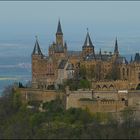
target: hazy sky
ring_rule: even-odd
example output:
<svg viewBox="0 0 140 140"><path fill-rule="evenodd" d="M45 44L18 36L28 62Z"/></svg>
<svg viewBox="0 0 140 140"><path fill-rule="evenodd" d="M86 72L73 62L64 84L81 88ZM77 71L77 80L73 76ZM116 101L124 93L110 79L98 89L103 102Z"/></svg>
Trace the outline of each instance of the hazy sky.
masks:
<svg viewBox="0 0 140 140"><path fill-rule="evenodd" d="M106 1L90 1L86 2L80 1L75 2L73 1L52 1L54 2L47 1L43 1L39 2L31 1L30 2L24 1L16 2L18 1L0 1L0 41L6 43L12 41L20 41L23 43L34 42L34 36L37 35L39 36L39 40L47 46L49 44L55 39L55 34L57 26L58 19L61 19L62 28L65 38L69 42L84 42L86 32L86 28L88 27L92 40L96 43L101 42L107 38L110 38L110 40L114 41L116 35L120 41L123 45L125 38L127 43L129 42L129 38L135 42L140 43L140 1ZM106 42L106 46L107 45L113 43L113 42Z"/></svg>

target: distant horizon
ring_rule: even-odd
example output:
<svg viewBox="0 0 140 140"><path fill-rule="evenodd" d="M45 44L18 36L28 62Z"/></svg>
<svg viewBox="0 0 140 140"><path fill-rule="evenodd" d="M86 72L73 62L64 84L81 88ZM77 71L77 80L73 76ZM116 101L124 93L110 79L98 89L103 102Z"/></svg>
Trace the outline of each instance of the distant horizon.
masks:
<svg viewBox="0 0 140 140"><path fill-rule="evenodd" d="M38 35L40 45L43 52L47 53L49 45L55 40L55 36L58 20L60 17L62 28L64 34L64 38L67 42L69 50L80 51L85 39L86 33L86 28L88 28L93 43L95 47L95 51L99 51L100 47L104 51L113 51L115 39L117 36L118 40L119 49L121 54L134 54L139 51L140 37L140 20L138 15L140 12L140 1L103 1L87 1L89 2L81 1L57 1L53 2L49 1L20 1L6 2L2 1L0 4L0 20L1 18L0 27L1 34L0 43L0 49L2 52L3 47L7 48L9 55L14 56L16 52L15 53L12 49L20 50L18 52L22 52L21 46L25 52L22 55L26 56L30 54L34 46L35 40L35 35ZM0 56L5 54L1 52ZM24 50L28 48L28 51ZM16 54L19 55L19 53Z"/></svg>
<svg viewBox="0 0 140 140"><path fill-rule="evenodd" d="M95 52L98 53L100 48L102 49L102 52L107 51L114 51L115 38L117 37L120 54L126 57L129 62L131 55L132 55L134 59L135 52L140 52L140 20L139 16L140 10L140 1L74 1L7 1L0 1L0 20L1 18L0 27L0 93L4 88L4 87L15 82L26 82L27 80L31 80L31 54L33 50L35 42L35 36L38 35L39 43L43 54L47 55L49 46L55 39L55 35L59 18L60 18L62 27L63 34L68 46L68 50L81 51L85 40L87 29L88 27L92 42L95 47Z"/></svg>

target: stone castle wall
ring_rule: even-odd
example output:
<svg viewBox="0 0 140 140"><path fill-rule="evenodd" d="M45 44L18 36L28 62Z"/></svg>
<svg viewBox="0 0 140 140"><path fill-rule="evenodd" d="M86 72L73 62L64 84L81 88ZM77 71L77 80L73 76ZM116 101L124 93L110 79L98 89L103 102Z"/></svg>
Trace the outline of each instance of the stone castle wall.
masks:
<svg viewBox="0 0 140 140"><path fill-rule="evenodd" d="M21 94L22 100L22 101L26 102L31 101L45 101L43 102L48 101L50 101L56 99L57 96L60 96L62 99L62 97L64 94L60 92L56 92L55 90L42 90L38 89L26 88L18 88L17 91Z"/></svg>
<svg viewBox="0 0 140 140"><path fill-rule="evenodd" d="M112 91L94 91L94 92L90 90L84 91L71 91L67 90L66 105L66 109L73 107L78 108L84 108L82 109L88 108L90 112L114 112L122 110L126 107L129 106L135 106L140 104L140 91L135 91L137 90L124 92Z"/></svg>
<svg viewBox="0 0 140 140"><path fill-rule="evenodd" d="M98 100L100 101L77 101L79 102L79 106L84 109L86 109L86 108L91 112L117 112L123 110L126 106L125 107L125 102L123 101L116 101L110 100L106 101L102 101Z"/></svg>
<svg viewBox="0 0 140 140"><path fill-rule="evenodd" d="M79 108L84 108L82 109L88 108L90 112L112 112L119 111L125 108L125 101L119 101L117 100L118 98L117 94L109 92L110 93L105 93L101 92L103 93L100 92L92 94L92 92L90 91L74 91L76 92L71 92L67 95L66 100L66 109L68 109L72 107ZM106 101L102 101L99 99L106 99ZM97 100L92 100L93 98L97 98ZM86 100L83 100L84 99Z"/></svg>
<svg viewBox="0 0 140 140"><path fill-rule="evenodd" d="M66 109L68 109L72 107L77 108L81 108L86 109L87 107L89 111L92 112L115 112L123 110L125 107L130 106L134 106L134 107L139 105L140 107L140 91L135 91L137 90L132 91L132 90L127 92L129 93L122 92L118 93L117 91L96 91L88 90L82 91L84 90L74 91L68 91L70 90L66 89L66 94L61 92L58 92L54 90L44 90L28 88L18 88L17 90L21 95L22 99L24 102L33 101L50 101L56 99L57 96L60 96L62 100L64 96L65 98L65 101Z"/></svg>

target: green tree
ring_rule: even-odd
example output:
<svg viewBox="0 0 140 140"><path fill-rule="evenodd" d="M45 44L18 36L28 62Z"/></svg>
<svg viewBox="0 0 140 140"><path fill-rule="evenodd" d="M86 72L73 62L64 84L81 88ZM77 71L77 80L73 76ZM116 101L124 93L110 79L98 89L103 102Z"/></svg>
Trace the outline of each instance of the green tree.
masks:
<svg viewBox="0 0 140 140"><path fill-rule="evenodd" d="M95 68L96 67L92 66L87 70L87 77L91 82L94 78L95 80L96 75L95 74Z"/></svg>
<svg viewBox="0 0 140 140"><path fill-rule="evenodd" d="M80 65L79 74L80 72L80 76L83 80L84 79L86 78L87 70L85 66L83 64L81 67Z"/></svg>
<svg viewBox="0 0 140 140"><path fill-rule="evenodd" d="M79 88L86 89L88 88L89 90L91 87L91 82L90 82L86 79L81 79L79 83Z"/></svg>

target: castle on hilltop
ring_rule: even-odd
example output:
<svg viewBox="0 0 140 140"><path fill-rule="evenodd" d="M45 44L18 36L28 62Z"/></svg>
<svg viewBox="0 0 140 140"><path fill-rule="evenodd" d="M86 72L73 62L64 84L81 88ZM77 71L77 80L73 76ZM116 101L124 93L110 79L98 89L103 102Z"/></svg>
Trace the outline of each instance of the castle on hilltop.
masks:
<svg viewBox="0 0 140 140"><path fill-rule="evenodd" d="M129 63L126 58L122 56L119 51L117 37L114 44L114 51L112 54L111 52L107 53L102 53L101 48L99 52L100 53L96 53L94 44L93 44L89 33L87 29L86 37L83 46L81 47L82 51L80 52L72 52L68 51L68 47L66 41L64 42L63 34L61 24L59 19L56 34L56 39L49 47L48 52L48 56L46 56L42 53L39 42L37 37L34 48L32 54L32 88L37 89L49 89L50 87L57 88L66 80L71 79L75 79L79 80L81 76L81 69L86 70L87 75L86 78L92 82L92 89L97 90L118 90L125 89L134 90L140 88L140 56L137 52L133 61L132 56Z"/></svg>

